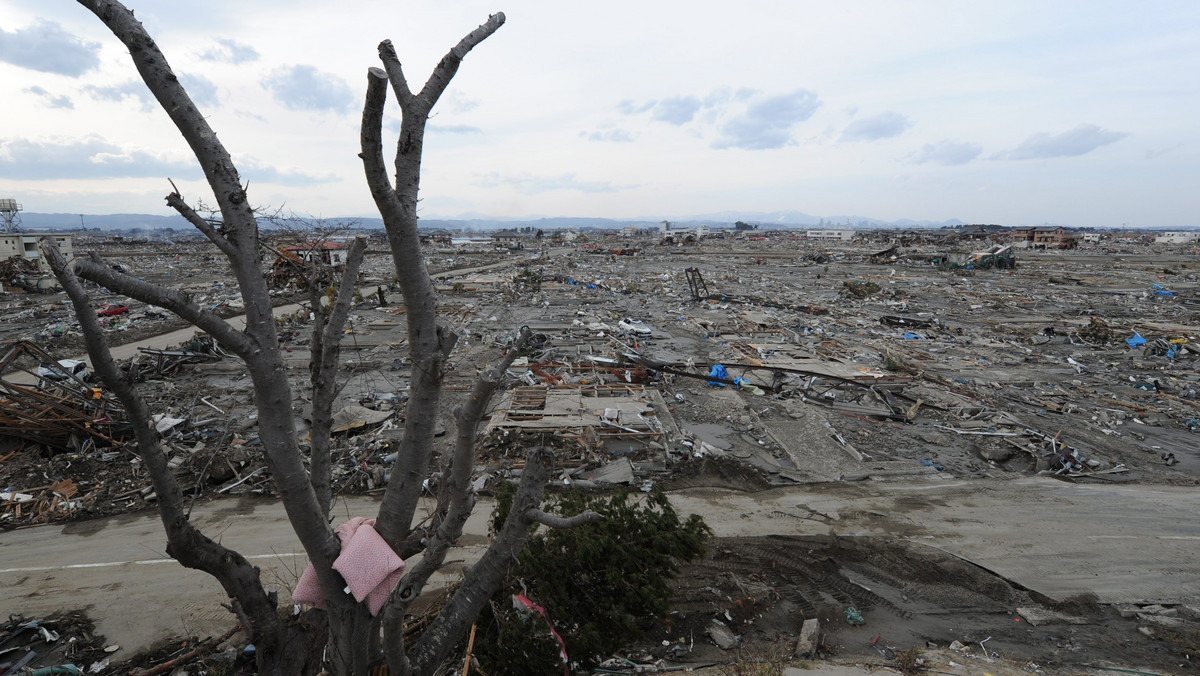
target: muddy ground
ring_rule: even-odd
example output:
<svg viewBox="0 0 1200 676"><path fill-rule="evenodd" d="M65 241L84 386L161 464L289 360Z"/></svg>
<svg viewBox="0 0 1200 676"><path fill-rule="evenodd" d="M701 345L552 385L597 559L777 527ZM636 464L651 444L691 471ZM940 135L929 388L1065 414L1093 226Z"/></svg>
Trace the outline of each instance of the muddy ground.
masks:
<svg viewBox="0 0 1200 676"><path fill-rule="evenodd" d="M1200 266L1187 249L1125 244L1119 249L1019 253L1016 270L978 270L935 266L940 247L913 246L879 264L868 256L880 243L817 247L785 234L763 242L706 241L695 247L658 247L647 241L637 256L584 253L566 244L547 252L433 251L430 266L448 268L508 261L508 267L439 282L445 321L461 334L446 402L448 411L517 326L529 325L543 337L512 372L512 387L626 386L662 428L630 437L596 437L572 429L561 461L567 481L587 486L759 492L773 487L965 480L997 492L1016 476L1085 484L1195 486L1200 467L1194 430L1200 429L1196 287ZM791 658L803 619L821 619L821 637L812 659L850 659L896 666L903 651L932 648L977 659L994 649L1015 669L1078 674L1083 665L1110 664L1174 674L1188 671L1198 645L1195 597L1131 607L1082 596L1054 599L961 558L918 543L899 513L878 515L879 533L863 537L723 537L681 576L670 622L649 623L641 654L688 664L723 663L782 644ZM224 359L146 378L143 388L157 410L182 422L164 432L179 476L198 501L273 493L258 452L248 381L237 363ZM355 308L345 344L345 385L339 407L360 406L380 415L340 431L334 483L342 495L377 495L385 484L407 384L403 311L370 295ZM0 450L0 488L36 496L32 504L7 504L1 527L18 528L152 509L154 496L130 451L113 447L51 448L11 437ZM32 337L59 358L77 355L68 317L57 299L10 298L5 338ZM202 251L185 251L156 272L161 283L182 278L234 313L238 303L219 266ZM519 423L485 433L478 475L485 492L520 460ZM280 324L296 392L302 392L308 358L305 319L302 312ZM110 327L112 343L130 342L165 330L171 320L138 309ZM364 287L387 283L388 258L380 252L369 257ZM632 352L678 373L603 365ZM745 386L712 387L705 377L718 362ZM740 643L722 650L710 636L713 619L724 623ZM711 298L693 299L684 269L700 269ZM132 270L156 269L155 255L117 253ZM650 335L618 325L629 318L643 321ZM65 497L50 488L70 479L77 491ZM862 611L864 626L847 623L847 607ZM304 428L304 402L297 400L297 425ZM1016 609L1035 608L1035 626ZM1125 341L1136 334L1149 342L1134 348ZM945 651L957 640L967 652ZM673 647L686 638L686 657ZM914 497L911 510L930 509Z"/></svg>

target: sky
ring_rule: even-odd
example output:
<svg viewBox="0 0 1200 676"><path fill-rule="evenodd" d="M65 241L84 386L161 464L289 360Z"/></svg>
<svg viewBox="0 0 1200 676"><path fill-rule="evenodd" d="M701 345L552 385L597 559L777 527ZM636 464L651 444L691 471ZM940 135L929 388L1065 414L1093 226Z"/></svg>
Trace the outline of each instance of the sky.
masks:
<svg viewBox="0 0 1200 676"><path fill-rule="evenodd" d="M1017 225L1055 223L1081 227L1174 227L1199 225L1200 133L1200 2L884 0L712 2L708 0L586 3L523 0L510 6L464 1L273 0L128 0L235 159L254 206L325 218L376 215L356 153L367 69L378 65L377 44L392 39L414 90L455 42L499 10L507 23L469 54L427 124L419 215L426 218L577 216L635 220L684 220L698 215L801 212L811 215ZM8 86L0 119L0 197L14 197L30 212L77 214L170 213L163 200L173 179L190 202L213 203L187 145L141 84L127 52L95 16L70 0L0 0L0 80ZM388 158L393 154L400 109L390 99L384 134Z"/></svg>

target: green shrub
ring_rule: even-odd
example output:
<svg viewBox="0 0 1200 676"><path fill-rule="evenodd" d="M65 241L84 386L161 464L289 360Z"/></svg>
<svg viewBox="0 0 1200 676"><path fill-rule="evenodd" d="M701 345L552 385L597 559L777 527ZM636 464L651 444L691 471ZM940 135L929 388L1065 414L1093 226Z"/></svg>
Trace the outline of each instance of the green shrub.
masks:
<svg viewBox="0 0 1200 676"><path fill-rule="evenodd" d="M699 515L692 515L682 522L661 490L636 499L623 492L606 497L570 490L551 497L543 509L551 514L572 515L590 509L605 517L597 522L571 529L543 529L531 536L509 572L506 584L480 616L474 653L487 673L555 673L562 670L559 647L542 617L513 609L512 596L525 588L527 597L545 608L549 621L563 639L572 664L587 669L640 634L639 620L665 616L671 593L670 582L678 573L682 563L703 555L704 543L712 533ZM493 525L501 524L511 501L511 492L501 493Z"/></svg>

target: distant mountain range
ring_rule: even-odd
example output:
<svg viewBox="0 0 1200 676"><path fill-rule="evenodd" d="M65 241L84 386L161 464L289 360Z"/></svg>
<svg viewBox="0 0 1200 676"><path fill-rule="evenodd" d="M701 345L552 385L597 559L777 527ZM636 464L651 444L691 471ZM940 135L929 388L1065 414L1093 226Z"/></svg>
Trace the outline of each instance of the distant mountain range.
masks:
<svg viewBox="0 0 1200 676"><path fill-rule="evenodd" d="M674 226L685 228L703 224L712 227L732 227L735 222L741 221L767 228L825 228L832 229L848 227L856 229L887 228L939 228L966 225L962 220L929 221L906 219L891 221L861 216L839 215L820 217L796 211L758 212L724 211L686 217L678 220L670 219ZM453 218L421 218L421 228L461 231L491 231L513 228L529 228L552 230L572 228L589 229L618 229L630 225L642 228L656 227L662 218L619 219L571 217L494 218L476 214L461 214ZM191 226L179 215L129 214L94 215L28 213L21 212L21 229L28 231L96 229L106 231L150 230L172 229L178 231L191 231ZM378 218L325 218L326 224L347 223L365 229L382 229L382 221ZM1032 225L1059 225L1048 223L1032 224L1006 224L1011 226Z"/></svg>

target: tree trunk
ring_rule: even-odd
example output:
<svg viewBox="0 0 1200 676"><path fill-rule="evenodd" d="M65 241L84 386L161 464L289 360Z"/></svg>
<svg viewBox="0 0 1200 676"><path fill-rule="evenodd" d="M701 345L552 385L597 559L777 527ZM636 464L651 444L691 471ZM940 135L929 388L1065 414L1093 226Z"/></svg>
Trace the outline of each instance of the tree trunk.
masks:
<svg viewBox="0 0 1200 676"><path fill-rule="evenodd" d="M222 215L218 226L198 216L176 190L166 201L227 256L246 305L246 329L238 331L194 303L186 292L154 286L114 271L96 257L67 265L59 256L56 272L69 290L96 368L125 404L137 429L139 449L159 493L160 513L169 541L168 552L187 566L205 570L220 581L248 624L262 674L290 676L310 670L320 650L335 675L365 674L376 654L379 620L343 590L346 581L332 567L341 545L328 522L330 496L327 421L336 390L337 346L352 290L349 273L323 327L314 333L313 388L314 452L312 476L305 468L299 447L291 389L278 344L267 284L260 266L258 223L231 157L177 79L160 50L131 12L116 0L76 0L103 21L128 50L141 77L195 154ZM436 324L437 297L421 253L417 228L417 205L425 124L466 54L505 23L498 13L459 41L440 61L421 90L412 94L390 41L378 47L384 69L370 69L361 133L362 156L368 185L385 224L407 312L412 385L398 457L378 514L376 530L406 558L429 546L424 558L410 569L388 603L384 648L392 674L431 674L462 638L484 603L494 593L533 523L545 517L537 510L549 472L550 455L541 449L532 453L508 519L497 537L424 634L406 650L403 640L403 611L438 567L474 504L469 483L478 420L508 363L486 374L459 416L459 433L441 507L428 531L416 532L412 524L432 453L445 368L458 336ZM115 291L170 311L198 326L244 360L252 383L264 456L292 526L315 570L328 611L303 614L298 622L282 622L255 569L240 555L214 542L188 524L181 497L149 422L148 411L132 386L121 378L102 340L75 274ZM401 106L402 118L392 184L383 159L381 121L389 82Z"/></svg>

